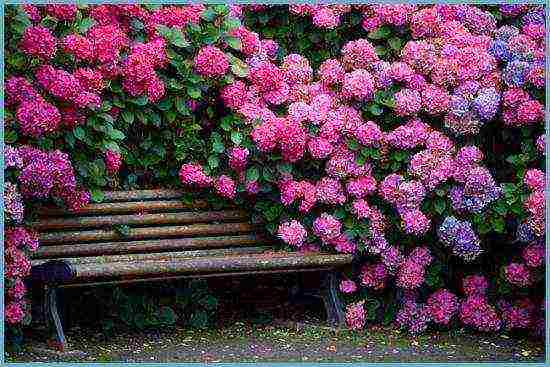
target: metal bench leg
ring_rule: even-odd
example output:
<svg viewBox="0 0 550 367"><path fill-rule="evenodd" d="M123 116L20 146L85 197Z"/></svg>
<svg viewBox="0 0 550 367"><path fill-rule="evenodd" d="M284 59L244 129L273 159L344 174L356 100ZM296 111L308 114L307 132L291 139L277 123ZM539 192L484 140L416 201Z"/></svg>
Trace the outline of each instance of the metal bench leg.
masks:
<svg viewBox="0 0 550 367"><path fill-rule="evenodd" d="M321 293L325 306L327 314L327 320L330 325L335 326L344 326L345 322L345 313L343 305L338 295L338 274L334 271L324 273Z"/></svg>
<svg viewBox="0 0 550 367"><path fill-rule="evenodd" d="M54 286L47 286L46 295L45 310L47 314L47 319L49 322L49 326L55 327L56 339L57 345L61 351L65 351L67 347L67 344L63 330L62 324L59 315L57 305L57 288Z"/></svg>

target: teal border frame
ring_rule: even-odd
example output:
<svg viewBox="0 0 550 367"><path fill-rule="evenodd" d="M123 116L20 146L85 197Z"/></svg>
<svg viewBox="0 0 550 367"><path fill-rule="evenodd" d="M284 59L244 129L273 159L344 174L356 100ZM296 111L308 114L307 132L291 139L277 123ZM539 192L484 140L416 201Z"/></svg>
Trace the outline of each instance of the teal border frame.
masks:
<svg viewBox="0 0 550 367"><path fill-rule="evenodd" d="M184 4L193 3L216 4L269 4L274 5L315 3L342 4L406 3L419 4L433 4L437 3L456 4L470 4L474 5L487 4L538 4L545 5L545 0L511 0L507 1L503 0L492 1L488 0L466 1L450 0L430 1L424 0L414 1L406 0L348 1L344 0L326 1L248 1L244 0L226 1L183 1L179 0L165 1L160 0L138 1L103 1L99 0L83 1L21 1L17 0L13 1L8 0L3 3L0 10L1 15L0 26L1 55L2 55L1 67L2 85L4 81L4 5L10 5L31 3L36 4L61 3L86 3L90 4L111 3L151 3ZM546 166L546 233L550 233L550 210L549 201L550 195L548 191L550 187L550 143L548 139L550 135L550 46L550 15L549 4L546 4L545 10L546 20L546 90L545 113L546 142L545 146ZM542 366L550 363L550 267L550 240L546 235L546 291L545 306L546 318L545 322L546 336L545 363L515 363L505 362L483 363L491 365L523 365ZM1 148L0 168L2 168L0 175L1 179L0 200L3 209L4 193L4 90L3 86L0 90L0 116L2 123L0 128ZM2 276L0 282L1 286L0 299L0 315L2 319L0 326L0 335L2 342L0 346L0 364L4 366L4 342L5 338L4 321L4 277ZM424 366L428 363L303 363L312 366L339 366L343 365L372 366L378 365L403 366ZM0 236L2 251L4 243L4 211L0 210L0 223L1 231ZM430 365L439 366L471 365L476 366L481 363L430 363ZM265 366L296 366L296 363L254 363L254 365ZM71 363L24 363L30 365L75 365ZM190 366L203 365L199 363L163 363L167 365ZM127 363L127 365L142 366L154 366L160 363ZM245 363L221 363L216 366L235 366L241 365ZM4 256L0 258L0 271L3 275L4 267ZM78 365L104 365L113 363L82 363ZM9 363L5 365L21 365L21 363Z"/></svg>

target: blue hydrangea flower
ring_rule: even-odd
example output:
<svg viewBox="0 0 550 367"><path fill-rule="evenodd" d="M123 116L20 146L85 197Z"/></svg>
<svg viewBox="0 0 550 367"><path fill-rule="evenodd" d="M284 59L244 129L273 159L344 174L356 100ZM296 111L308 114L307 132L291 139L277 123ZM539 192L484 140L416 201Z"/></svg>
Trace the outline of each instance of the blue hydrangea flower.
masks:
<svg viewBox="0 0 550 367"><path fill-rule="evenodd" d="M482 88L479 92L473 103L473 108L474 110L482 120L488 121L494 118L494 117L498 111L498 109L500 102L500 95L495 88Z"/></svg>

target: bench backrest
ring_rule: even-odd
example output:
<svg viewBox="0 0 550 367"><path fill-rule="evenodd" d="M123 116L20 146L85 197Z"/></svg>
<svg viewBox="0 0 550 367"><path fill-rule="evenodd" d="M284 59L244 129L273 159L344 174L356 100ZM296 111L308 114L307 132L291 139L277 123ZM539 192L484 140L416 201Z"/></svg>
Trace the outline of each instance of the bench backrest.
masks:
<svg viewBox="0 0 550 367"><path fill-rule="evenodd" d="M90 204L78 211L69 213L60 209L42 208L39 212L39 218L31 225L39 234L41 247L33 254L33 265L47 261L61 259L80 263L88 261L96 263L99 256L103 261L147 259L162 260L181 255L183 251L188 256L201 256L206 253L215 255L247 253L264 251L269 242L260 225L251 223L248 215L245 211L235 208L220 210L212 210L206 200L196 199L190 204L184 203L181 199L185 193L177 190L138 190L128 191L106 192L101 203Z"/></svg>

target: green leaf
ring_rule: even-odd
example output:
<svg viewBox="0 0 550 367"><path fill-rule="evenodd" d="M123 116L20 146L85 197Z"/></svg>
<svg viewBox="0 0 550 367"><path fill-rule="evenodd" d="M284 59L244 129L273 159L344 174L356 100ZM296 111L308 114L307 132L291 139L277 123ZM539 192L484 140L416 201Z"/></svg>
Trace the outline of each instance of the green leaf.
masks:
<svg viewBox="0 0 550 367"><path fill-rule="evenodd" d="M211 295L207 295L201 299L199 303L207 310L215 310L218 306L218 299Z"/></svg>
<svg viewBox="0 0 550 367"><path fill-rule="evenodd" d="M201 13L201 17L205 20L209 22L211 22L215 19L217 15L214 9L210 7L208 7Z"/></svg>
<svg viewBox="0 0 550 367"><path fill-rule="evenodd" d="M240 39L236 37L228 36L226 37L225 38L225 42L232 48L238 51L241 51L242 49L242 44Z"/></svg>
<svg viewBox="0 0 550 367"><path fill-rule="evenodd" d="M232 131L231 134L231 140L234 144L238 146L242 142L243 136L241 132L237 131Z"/></svg>
<svg viewBox="0 0 550 367"><path fill-rule="evenodd" d="M190 46L190 42L186 39L182 31L174 28L169 38L171 44L178 47L183 48Z"/></svg>
<svg viewBox="0 0 550 367"><path fill-rule="evenodd" d="M94 203L100 203L102 202L104 198L104 192L98 189L94 189L92 190L91 191L91 198Z"/></svg>
<svg viewBox="0 0 550 367"><path fill-rule="evenodd" d="M501 217L493 217L491 221L492 227L493 225L493 230L498 233L503 233L505 228L505 222L503 218Z"/></svg>
<svg viewBox="0 0 550 367"><path fill-rule="evenodd" d="M445 211L446 207L446 203L444 199L440 198L437 198L434 202L434 208L437 213L441 215Z"/></svg>
<svg viewBox="0 0 550 367"><path fill-rule="evenodd" d="M401 39L397 37L393 37L388 40L388 43L393 50L398 51L401 49L402 43Z"/></svg>
<svg viewBox="0 0 550 367"><path fill-rule="evenodd" d="M18 137L17 133L13 130L6 130L4 136L5 143L12 144L16 142Z"/></svg>
<svg viewBox="0 0 550 367"><path fill-rule="evenodd" d="M99 117L105 121L111 123L111 124L114 123L113 117L110 114L106 113L102 113L97 116Z"/></svg>
<svg viewBox="0 0 550 367"><path fill-rule="evenodd" d="M248 68L246 64L240 60L236 59L238 58L234 58L232 59L231 60L231 70L232 72L235 76L243 78L247 76L249 72Z"/></svg>
<svg viewBox="0 0 550 367"><path fill-rule="evenodd" d="M88 17L81 20L78 25L78 31L80 34L84 34L85 33L94 25L95 25L95 20L91 18Z"/></svg>
<svg viewBox="0 0 550 367"><path fill-rule="evenodd" d="M124 109L121 113L121 115L123 119L126 123L130 125L131 124L134 122L134 113L131 111L127 109Z"/></svg>
<svg viewBox="0 0 550 367"><path fill-rule="evenodd" d="M210 155L208 159L208 164L211 169L214 169L218 167L219 165L219 159L217 155Z"/></svg>
<svg viewBox="0 0 550 367"><path fill-rule="evenodd" d="M194 312L190 318L189 323L191 327L196 328L203 329L201 328L206 328L208 324L208 316L206 312L202 310L198 310Z"/></svg>
<svg viewBox="0 0 550 367"><path fill-rule="evenodd" d="M383 109L377 104L371 104L373 105L369 106L369 112L374 115L376 116L380 116L383 112Z"/></svg>
<svg viewBox="0 0 550 367"><path fill-rule="evenodd" d="M218 153L223 153L225 149L224 143L217 141L213 143L212 148L213 152Z"/></svg>
<svg viewBox="0 0 550 367"><path fill-rule="evenodd" d="M148 99L146 95L141 96L136 98L129 99L129 101L135 104L140 106L144 106L147 105L148 101Z"/></svg>
<svg viewBox="0 0 550 367"><path fill-rule="evenodd" d="M235 18L226 18L223 24L224 29L228 32L241 26L241 22L239 19Z"/></svg>
<svg viewBox="0 0 550 367"><path fill-rule="evenodd" d="M382 26L376 30L368 33L367 37L376 40L378 40L386 38L391 34L391 29L387 26Z"/></svg>
<svg viewBox="0 0 550 367"><path fill-rule="evenodd" d="M125 134L121 131L116 129L112 129L111 131L110 129L109 135L112 139L117 140L122 140L125 138Z"/></svg>
<svg viewBox="0 0 550 367"><path fill-rule="evenodd" d="M159 318L160 323L166 325L174 325L177 319L177 316L173 309L169 306L165 306L161 308Z"/></svg>
<svg viewBox="0 0 550 367"><path fill-rule="evenodd" d="M78 139L82 141L86 138L86 132L83 127L79 126L77 126L73 131L74 136Z"/></svg>
<svg viewBox="0 0 550 367"><path fill-rule="evenodd" d="M256 167L250 167L246 172L246 180L250 182L255 182L259 179L260 175L259 169Z"/></svg>
<svg viewBox="0 0 550 367"><path fill-rule="evenodd" d="M199 88L195 87L187 87L187 92L190 97L194 99L199 99L201 96L201 91Z"/></svg>

